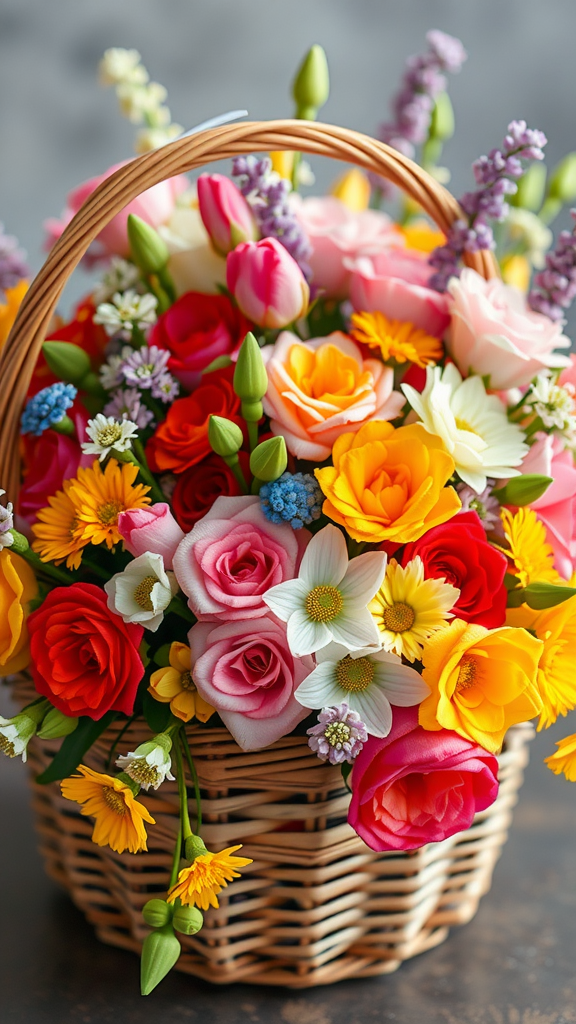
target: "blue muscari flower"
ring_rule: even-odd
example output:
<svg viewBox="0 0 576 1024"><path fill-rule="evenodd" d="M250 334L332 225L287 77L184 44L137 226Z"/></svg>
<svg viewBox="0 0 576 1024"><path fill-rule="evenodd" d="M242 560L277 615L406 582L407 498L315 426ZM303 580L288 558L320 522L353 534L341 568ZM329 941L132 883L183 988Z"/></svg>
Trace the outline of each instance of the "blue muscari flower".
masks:
<svg viewBox="0 0 576 1024"><path fill-rule="evenodd" d="M289 523L295 531L321 517L323 495L320 486L312 475L299 473L293 474L286 472L278 480L263 485L260 490L261 507L266 518L274 524Z"/></svg>
<svg viewBox="0 0 576 1024"><path fill-rule="evenodd" d="M72 405L77 394L77 389L71 384L58 382L40 391L28 401L21 418L21 431L24 435L28 433L39 436L53 424L60 422L65 415L67 410Z"/></svg>

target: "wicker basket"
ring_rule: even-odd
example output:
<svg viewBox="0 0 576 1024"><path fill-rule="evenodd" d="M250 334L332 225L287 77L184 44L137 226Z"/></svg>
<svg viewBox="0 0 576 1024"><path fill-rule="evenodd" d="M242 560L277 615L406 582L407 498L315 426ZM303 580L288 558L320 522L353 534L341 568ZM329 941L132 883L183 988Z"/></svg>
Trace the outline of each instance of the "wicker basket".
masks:
<svg viewBox="0 0 576 1024"><path fill-rule="evenodd" d="M206 819L202 834L209 848L218 849L240 842L253 862L220 898L220 908L207 912L203 930L194 937L181 936L184 951L177 968L216 983L240 982L302 987L391 972L406 959L443 941L450 925L469 921L490 884L493 867L505 840L527 757L531 726L518 726L509 731L500 762L500 792L496 803L477 817L469 831L411 853L376 854L369 850L346 822L348 797L338 769L322 763L311 753L304 737L288 736L262 751L243 753L224 728L187 728L199 776ZM248 152L295 149L351 162L385 177L403 189L445 231L461 211L453 197L418 166L385 145L347 129L297 120L227 126L180 140L122 166L93 193L60 238L26 296L0 361L0 480L13 500L19 485L19 420L33 368L62 288L89 245L108 221L138 194L163 179L213 161ZM138 951L147 931L139 912L151 895L165 893L178 823L178 802L175 784L164 783L161 791L143 798L158 823L149 832L149 853L119 855L91 843L92 824L59 795L59 786L33 786L38 831L48 873L65 886L104 942ZM103 772L120 725L112 725L99 739L85 760L92 767ZM30 746L30 764L35 774L47 766L58 744L35 741ZM468 255L466 261L487 279L499 273L492 254L482 252ZM149 729L135 722L122 740L130 749L149 736ZM30 681L22 680L15 689L24 704L33 694Z"/></svg>

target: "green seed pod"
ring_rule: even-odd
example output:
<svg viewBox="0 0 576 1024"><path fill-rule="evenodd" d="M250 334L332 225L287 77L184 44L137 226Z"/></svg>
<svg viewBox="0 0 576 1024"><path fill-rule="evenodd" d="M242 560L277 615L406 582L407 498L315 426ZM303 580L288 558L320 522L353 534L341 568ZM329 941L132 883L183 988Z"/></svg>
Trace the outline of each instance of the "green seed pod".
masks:
<svg viewBox="0 0 576 1024"><path fill-rule="evenodd" d="M167 264L169 257L169 252L166 244L153 227L134 214L129 214L127 221L127 229L132 258L138 267L147 275L160 273Z"/></svg>
<svg viewBox="0 0 576 1024"><path fill-rule="evenodd" d="M185 841L185 859L190 862L193 862L197 857L207 853L207 849L204 843L200 837L196 835L190 835Z"/></svg>
<svg viewBox="0 0 576 1024"><path fill-rule="evenodd" d="M42 725L38 732L39 739L49 740L67 736L74 732L78 724L78 718L66 715L57 708L52 708L42 721Z"/></svg>
<svg viewBox="0 0 576 1024"><path fill-rule="evenodd" d="M254 335L250 331L246 336L240 348L234 373L233 382L234 391L243 403L252 404L260 402L266 393L268 384L268 378L260 347ZM261 418L262 412L258 418Z"/></svg>
<svg viewBox="0 0 576 1024"><path fill-rule="evenodd" d="M49 368L62 381L80 387L83 380L91 371L91 366L88 354L75 344L52 340L43 342L42 350Z"/></svg>
<svg viewBox="0 0 576 1024"><path fill-rule="evenodd" d="M545 193L547 172L544 163L534 162L523 176L519 179L517 192L510 197L511 205L534 212L540 211Z"/></svg>
<svg viewBox="0 0 576 1024"><path fill-rule="evenodd" d="M549 188L549 196L563 203L572 202L576 197L576 153L574 152L568 154L562 159L553 172L551 178Z"/></svg>
<svg viewBox="0 0 576 1024"><path fill-rule="evenodd" d="M275 436L260 443L252 452L250 458L250 470L254 477L263 482L271 482L277 479L285 472L287 465L287 452L285 440L282 436Z"/></svg>
<svg viewBox="0 0 576 1024"><path fill-rule="evenodd" d="M149 934L143 944L141 964L141 995L149 995L169 972L179 959L181 946L173 931L172 924L168 923L161 928Z"/></svg>
<svg viewBox="0 0 576 1024"><path fill-rule="evenodd" d="M236 454L242 446L243 440L242 430L237 424L223 417L211 415L208 427L208 436L209 442L214 452L224 458L230 457Z"/></svg>
<svg viewBox="0 0 576 1024"><path fill-rule="evenodd" d="M170 922L172 915L172 910L166 901L156 898L148 901L142 909L142 915L146 924L153 928L161 928Z"/></svg>
<svg viewBox="0 0 576 1024"><path fill-rule="evenodd" d="M319 44L314 44L307 53L295 77L292 88L292 93L296 106L296 116L301 119L315 120L319 110L327 101L330 89L328 63L324 49Z"/></svg>
<svg viewBox="0 0 576 1024"><path fill-rule="evenodd" d="M511 478L504 487L493 491L495 497L499 500L501 504L522 507L530 504L542 496L553 481L550 477L537 474L526 474Z"/></svg>
<svg viewBox="0 0 576 1024"><path fill-rule="evenodd" d="M192 935L197 933L203 926L203 916L198 908L190 906L180 906L175 910L172 923L175 930L186 935Z"/></svg>
<svg viewBox="0 0 576 1024"><path fill-rule="evenodd" d="M436 98L432 114L430 128L430 137L439 141L445 141L453 136L455 127L453 107L448 93L444 92L439 94Z"/></svg>

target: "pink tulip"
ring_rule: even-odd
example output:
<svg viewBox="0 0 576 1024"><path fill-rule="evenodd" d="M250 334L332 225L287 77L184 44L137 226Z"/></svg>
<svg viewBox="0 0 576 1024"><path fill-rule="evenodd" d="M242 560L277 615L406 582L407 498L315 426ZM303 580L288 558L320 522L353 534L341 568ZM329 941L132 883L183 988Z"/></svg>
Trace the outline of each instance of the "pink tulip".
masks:
<svg viewBox="0 0 576 1024"><path fill-rule="evenodd" d="M350 297L354 308L359 311L380 311L388 318L410 323L436 337L442 337L450 321L447 296L437 292L428 285L433 270L428 263L426 255L415 250L394 249L377 252L372 255L362 254L355 259L345 259L343 264L351 270Z"/></svg>
<svg viewBox="0 0 576 1024"><path fill-rule="evenodd" d="M130 251L127 233L127 220L129 214L134 214L155 228L168 221L174 209L177 196L189 188L189 180L183 175L178 175L159 183L144 192L117 214L99 234L94 245L90 247L89 254L92 261L112 255L127 257ZM78 186L68 194L65 208L60 220L51 218L45 222L44 226L47 232L46 248L50 249L86 200L98 186L124 164L117 164L108 169L105 173L89 180Z"/></svg>
<svg viewBox="0 0 576 1024"><path fill-rule="evenodd" d="M239 243L256 240L258 233L257 227L249 205L234 183L224 175L216 174L202 174L199 178L197 184L198 203L202 220L214 246L220 254L225 255L236 247Z"/></svg>
<svg viewBox="0 0 576 1024"><path fill-rule="evenodd" d="M227 286L234 296L242 313L259 326L267 328L278 329L286 326L306 313L309 300L309 287L298 264L276 238L266 238L256 242L246 242L237 246L227 257Z"/></svg>
<svg viewBox="0 0 576 1024"><path fill-rule="evenodd" d="M173 557L178 546L184 537L184 533L174 518L167 503L157 503L148 507L132 509L118 514L118 528L128 551L136 557L148 552L162 555L166 569L172 569Z"/></svg>

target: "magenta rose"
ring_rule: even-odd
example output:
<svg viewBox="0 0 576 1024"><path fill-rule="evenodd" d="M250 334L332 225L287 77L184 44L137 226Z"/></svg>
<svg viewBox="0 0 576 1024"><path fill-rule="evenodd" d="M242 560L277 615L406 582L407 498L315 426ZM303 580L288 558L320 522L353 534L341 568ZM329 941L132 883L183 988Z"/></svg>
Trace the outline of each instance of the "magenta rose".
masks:
<svg viewBox="0 0 576 1024"><path fill-rule="evenodd" d="M576 566L576 471L573 455L569 450L564 449L560 438L539 433L536 440L522 462L522 472L528 474L537 474L552 477L553 481L541 497L531 504L531 508L535 511L546 527L546 538L554 553L554 566L565 579L569 579Z"/></svg>
<svg viewBox="0 0 576 1024"><path fill-rule="evenodd" d="M299 564L311 535L305 528L296 532L288 525L271 524L263 515L259 498L255 496L218 497L210 510L183 539L174 555L173 566L180 587L188 597L188 605L200 621L215 620L226 621L260 617L269 614L261 596L270 588L297 575Z"/></svg>
<svg viewBox="0 0 576 1024"><path fill-rule="evenodd" d="M435 337L442 338L450 322L447 297L431 288L429 283L434 269L428 264L426 255L415 250L394 249L369 255L361 255L355 260L348 260L344 263L352 272L350 287L350 298L355 309L359 311L381 311L387 318L409 323Z"/></svg>
<svg viewBox="0 0 576 1024"><path fill-rule="evenodd" d="M269 613L257 619L222 623L198 622L190 631L188 637L192 655L194 681L201 696L216 709L228 729L242 749L249 750L265 747L291 732L310 712L295 700L294 691L315 666L312 657L296 658L291 654L286 635L286 627Z"/></svg>
<svg viewBox="0 0 576 1024"><path fill-rule="evenodd" d="M395 707L391 732L383 739L370 736L354 763L351 778L352 796L348 817L349 823L369 847L377 852L415 849L430 842L439 842L470 826L476 813L493 804L498 792L498 761L494 756L476 744L449 730L427 731L418 726L418 709Z"/></svg>
<svg viewBox="0 0 576 1024"><path fill-rule="evenodd" d="M175 552L185 534L175 519L167 503L159 502L147 507L136 508L120 513L118 517L118 530L128 551L136 557L148 552L162 555L165 568L171 569Z"/></svg>

